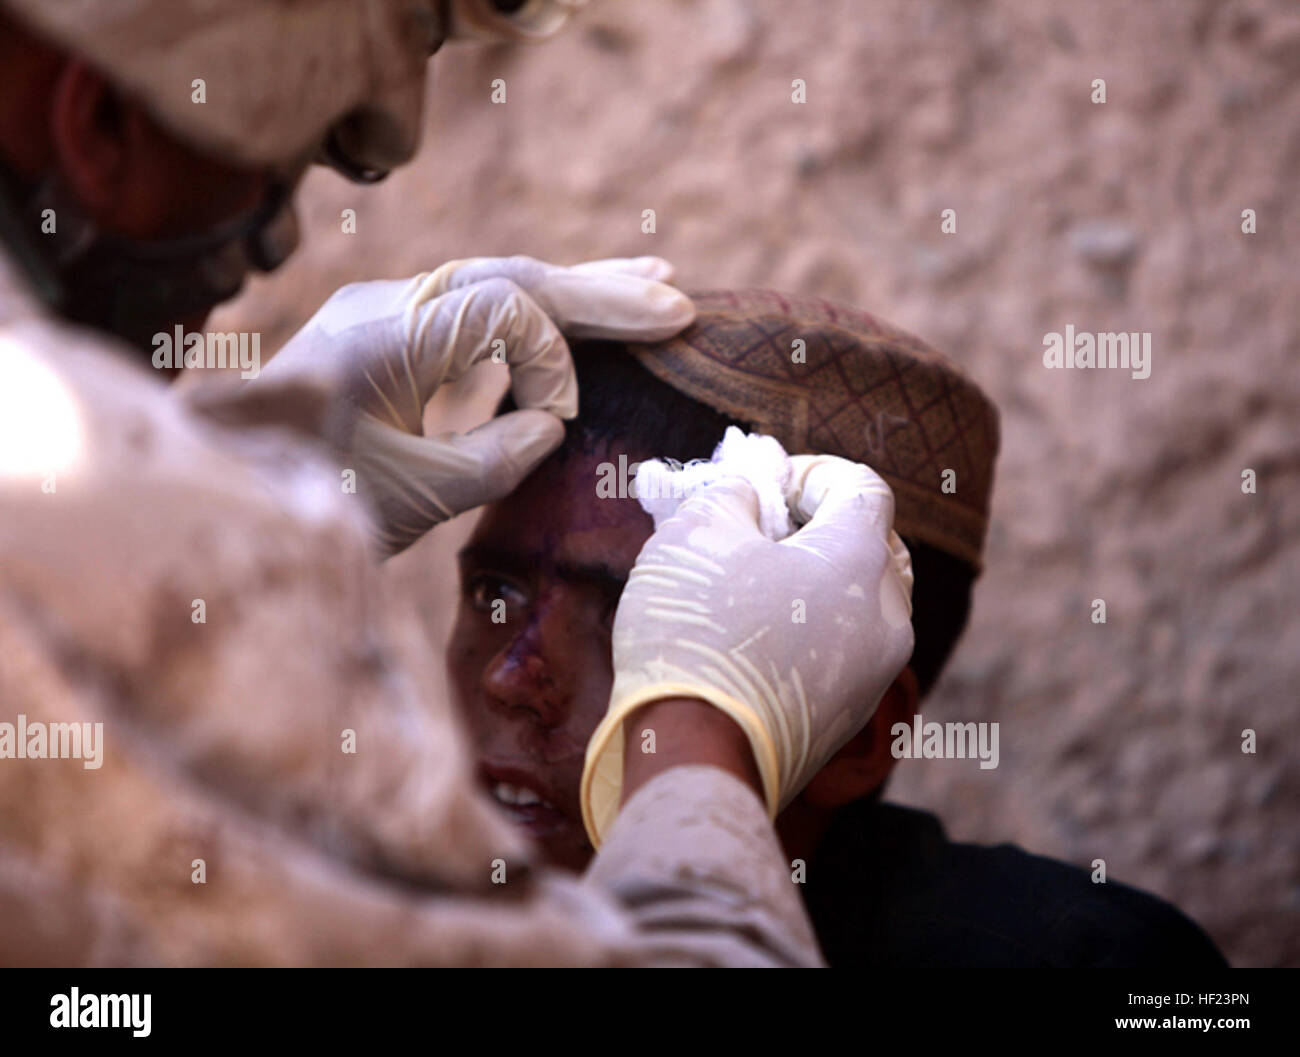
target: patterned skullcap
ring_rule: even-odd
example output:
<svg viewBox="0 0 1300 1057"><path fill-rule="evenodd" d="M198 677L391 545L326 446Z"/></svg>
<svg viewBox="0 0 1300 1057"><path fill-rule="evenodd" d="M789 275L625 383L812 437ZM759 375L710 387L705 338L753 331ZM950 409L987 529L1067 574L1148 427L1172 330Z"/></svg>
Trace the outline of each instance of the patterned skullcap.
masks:
<svg viewBox="0 0 1300 1057"><path fill-rule="evenodd" d="M999 436L998 414L991 400L951 361L916 338L868 314L814 298L791 296L765 290L718 290L692 293L698 318L685 332L661 344L630 344L629 351L652 374L689 397L778 439L790 453L828 453L868 464L888 482L896 498L895 527L899 534L936 547L980 571ZM955 470L955 490L945 495L942 471ZM796 362L797 342L802 340L805 362Z"/></svg>

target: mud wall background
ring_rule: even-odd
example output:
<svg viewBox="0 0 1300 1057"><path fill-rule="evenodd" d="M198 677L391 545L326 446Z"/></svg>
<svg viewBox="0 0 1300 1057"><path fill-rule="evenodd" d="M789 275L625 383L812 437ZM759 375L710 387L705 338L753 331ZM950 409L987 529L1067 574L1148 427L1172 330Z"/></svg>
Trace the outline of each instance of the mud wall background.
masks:
<svg viewBox="0 0 1300 1057"><path fill-rule="evenodd" d="M216 317L215 329L259 329L272 349L343 282L408 275L460 256L525 253L559 262L656 252L676 262L681 286L762 285L852 302L911 330L961 361L1001 405L1003 430L987 570L977 589L972 625L945 678L923 708L926 718L1000 721L1001 766L982 772L974 761L902 761L890 796L939 811L956 839L1014 843L1085 866L1102 857L1110 876L1165 895L1203 923L1235 965L1300 964L1300 779L1297 774L1300 625L1300 8L1288 0L1106 0L1085 6L1045 0L599 0L565 37L537 48L445 51L435 59L426 141L416 163L369 190L322 171L309 177L302 199L303 252ZM1080 330L1151 332L1152 374L1045 370L1042 337L1069 324ZM447 560L466 530L453 523L392 565L395 581L419 594L434 638L443 635L455 572ZM456 408L433 407L429 424L451 429L481 419L496 394L496 374L462 383ZM942 210L956 210L956 234L940 233ZM642 210L656 209L657 233L641 233ZM506 79L507 103L491 103L493 79ZM342 210L356 210L356 234L342 233ZM1257 492L1242 493L1242 470L1256 471ZM1258 752L1242 753L1244 729L1256 731ZM791 102L793 79L806 82L806 103ZM1242 233L1242 210L1255 210L1257 231ZM1091 622L1095 598L1107 604L1106 624ZM1105 79L1106 102L1092 103L1094 79Z"/></svg>

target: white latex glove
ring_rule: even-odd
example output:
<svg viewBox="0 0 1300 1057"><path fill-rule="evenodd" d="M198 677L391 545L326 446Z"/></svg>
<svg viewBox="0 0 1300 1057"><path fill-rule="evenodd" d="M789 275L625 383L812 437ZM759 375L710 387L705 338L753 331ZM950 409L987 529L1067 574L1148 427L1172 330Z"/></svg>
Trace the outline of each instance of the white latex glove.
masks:
<svg viewBox="0 0 1300 1057"><path fill-rule="evenodd" d="M690 498L648 540L637 559L619 603L613 627L614 680L609 711L589 741L581 789L584 824L597 847L617 813L621 797L625 719L643 704L672 696L704 699L724 711L744 730L755 755L772 819L864 724L912 654L910 555L892 528L894 499L886 483L868 467L832 456L795 456L787 503L795 519L808 524L778 543L760 533L754 488L740 478L725 478ZM805 623L796 622L802 600Z"/></svg>
<svg viewBox="0 0 1300 1057"><path fill-rule="evenodd" d="M564 337L641 341L661 341L687 327L695 316L690 300L670 286L672 266L658 258L609 259L565 268L521 256L459 260L408 280L359 283L341 288L272 360L263 375L280 380L303 378L326 385L331 395L358 413L346 447L357 477L357 492L367 497L377 515L378 544L384 555L403 549L438 522L509 493L563 440L562 420L577 414L577 383ZM465 434L422 435L423 409L436 390L496 353L509 367L517 409Z"/></svg>

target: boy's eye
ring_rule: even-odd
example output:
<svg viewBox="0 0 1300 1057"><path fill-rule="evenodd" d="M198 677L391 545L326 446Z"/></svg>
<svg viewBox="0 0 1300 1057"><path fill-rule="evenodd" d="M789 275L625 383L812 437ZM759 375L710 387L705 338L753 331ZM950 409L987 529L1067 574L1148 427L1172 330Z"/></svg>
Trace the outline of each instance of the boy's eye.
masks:
<svg viewBox="0 0 1300 1057"><path fill-rule="evenodd" d="M464 594L473 609L485 612L492 612L498 601L503 601L507 611L521 609L527 605L528 599L526 595L519 587L495 575L484 573L472 575L465 583Z"/></svg>

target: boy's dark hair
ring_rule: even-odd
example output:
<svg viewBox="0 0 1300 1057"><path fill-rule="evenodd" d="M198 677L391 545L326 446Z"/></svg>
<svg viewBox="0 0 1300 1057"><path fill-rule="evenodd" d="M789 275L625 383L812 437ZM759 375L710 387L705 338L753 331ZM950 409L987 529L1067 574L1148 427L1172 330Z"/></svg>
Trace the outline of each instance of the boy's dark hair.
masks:
<svg viewBox="0 0 1300 1057"><path fill-rule="evenodd" d="M710 457L730 425L750 431L750 424L727 417L689 397L650 374L616 342L571 342L580 393L578 418L565 423L567 437L554 458L564 458L571 452L592 452L619 440L647 456L672 458L681 461ZM913 602L914 651L910 663L924 696L932 687L967 623L974 575L968 564L926 544L904 537L912 558L914 575ZM498 409L498 414L515 408L508 393Z"/></svg>

